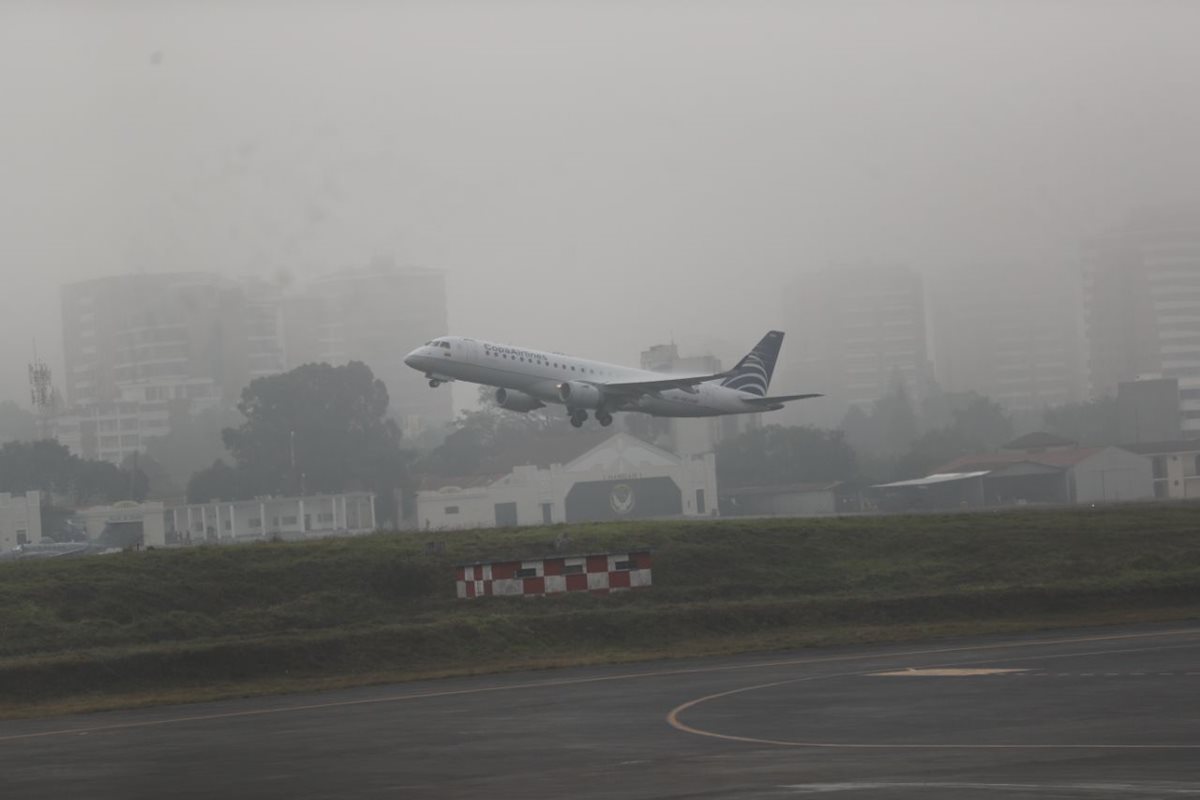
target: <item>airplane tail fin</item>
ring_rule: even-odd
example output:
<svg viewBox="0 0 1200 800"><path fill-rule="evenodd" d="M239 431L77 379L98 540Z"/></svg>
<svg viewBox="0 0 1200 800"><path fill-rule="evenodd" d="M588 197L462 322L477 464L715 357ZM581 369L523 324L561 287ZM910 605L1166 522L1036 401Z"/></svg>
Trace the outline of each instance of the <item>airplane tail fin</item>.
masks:
<svg viewBox="0 0 1200 800"><path fill-rule="evenodd" d="M742 358L730 372L729 376L722 381L723 386L747 392L761 397L765 396L771 380L784 335L782 331L769 331L748 355Z"/></svg>

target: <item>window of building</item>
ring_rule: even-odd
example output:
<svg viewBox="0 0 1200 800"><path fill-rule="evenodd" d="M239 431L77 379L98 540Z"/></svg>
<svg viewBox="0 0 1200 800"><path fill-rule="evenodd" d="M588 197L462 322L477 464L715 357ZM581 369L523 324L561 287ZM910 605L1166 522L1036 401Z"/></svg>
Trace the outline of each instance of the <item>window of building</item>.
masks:
<svg viewBox="0 0 1200 800"><path fill-rule="evenodd" d="M455 514L459 514L459 507L455 505L453 506L445 506L444 513L448 515Z"/></svg>
<svg viewBox="0 0 1200 800"><path fill-rule="evenodd" d="M584 572L584 564L566 564L563 569L563 574L579 574Z"/></svg>
<svg viewBox="0 0 1200 800"><path fill-rule="evenodd" d="M614 571L628 571L632 569L632 563L629 559L615 562L613 567Z"/></svg>
<svg viewBox="0 0 1200 800"><path fill-rule="evenodd" d="M283 517L283 521L285 525L290 525L298 523L298 516L293 515Z"/></svg>
<svg viewBox="0 0 1200 800"><path fill-rule="evenodd" d="M524 578L537 577L537 569L533 567L521 568L516 571L516 578Z"/></svg>
<svg viewBox="0 0 1200 800"><path fill-rule="evenodd" d="M251 517L248 522L249 526L255 528L262 528L262 522L261 518L257 517Z"/></svg>
<svg viewBox="0 0 1200 800"><path fill-rule="evenodd" d="M1166 459L1162 456L1155 456L1152 461L1153 469L1153 477L1157 479L1161 479L1166 477Z"/></svg>

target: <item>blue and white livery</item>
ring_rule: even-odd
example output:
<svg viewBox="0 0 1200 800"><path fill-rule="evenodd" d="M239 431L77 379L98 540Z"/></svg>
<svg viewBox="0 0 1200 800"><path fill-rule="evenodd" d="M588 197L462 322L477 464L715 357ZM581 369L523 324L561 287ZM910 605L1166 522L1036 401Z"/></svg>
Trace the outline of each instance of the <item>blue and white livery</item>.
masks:
<svg viewBox="0 0 1200 800"><path fill-rule="evenodd" d="M731 371L709 375L673 375L463 337L442 336L416 348L404 358L407 365L425 374L431 387L457 380L497 387L496 400L502 408L525 413L552 403L566 406L573 426L580 428L591 410L601 426L611 425L613 411L639 412L662 417L703 417L760 412L781 409L786 402L822 396L818 394L766 395L785 334L772 330Z"/></svg>

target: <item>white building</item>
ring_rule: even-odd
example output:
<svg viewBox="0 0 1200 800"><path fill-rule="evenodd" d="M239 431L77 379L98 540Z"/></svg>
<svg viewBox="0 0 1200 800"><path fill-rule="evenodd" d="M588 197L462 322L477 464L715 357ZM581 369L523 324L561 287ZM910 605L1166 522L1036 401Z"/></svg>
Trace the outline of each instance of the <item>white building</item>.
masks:
<svg viewBox="0 0 1200 800"><path fill-rule="evenodd" d="M341 494L298 497L275 497L241 501L217 502L176 506L165 510L165 534L173 544L225 543L237 541L277 538L291 539L314 538L338 534L360 534L375 531L374 494L367 492L351 492Z"/></svg>
<svg viewBox="0 0 1200 800"><path fill-rule="evenodd" d="M1151 459L1154 484L1154 497L1161 499L1200 499L1200 439L1128 444L1123 448Z"/></svg>
<svg viewBox="0 0 1200 800"><path fill-rule="evenodd" d="M715 517L717 498L715 458L714 454L680 457L624 433L618 433L564 465L552 464L547 469L532 465L516 467L506 475L451 480L417 493L417 516L420 527L434 529L529 525L658 517Z"/></svg>
<svg viewBox="0 0 1200 800"><path fill-rule="evenodd" d="M144 546L160 547L165 545L164 506L162 502L145 502L121 501L108 506L96 506L77 510L75 515L77 519L83 523L89 541L97 541L105 531L111 528L130 526L140 526Z"/></svg>
<svg viewBox="0 0 1200 800"><path fill-rule="evenodd" d="M0 553L21 545L39 543L42 537L41 516L41 493L37 491L30 491L23 494L0 493Z"/></svg>

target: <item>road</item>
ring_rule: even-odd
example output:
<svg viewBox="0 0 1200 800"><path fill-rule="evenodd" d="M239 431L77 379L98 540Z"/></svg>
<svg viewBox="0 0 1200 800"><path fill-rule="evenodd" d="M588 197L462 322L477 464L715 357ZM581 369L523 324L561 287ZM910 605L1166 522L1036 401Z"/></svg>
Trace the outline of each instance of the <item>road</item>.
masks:
<svg viewBox="0 0 1200 800"><path fill-rule="evenodd" d="M259 798L783 798L815 796L830 798L1200 798L1200 625L1085 630L920 644L834 648L789 653L505 675L44 719L0 722L0 798L254 797Z"/></svg>

